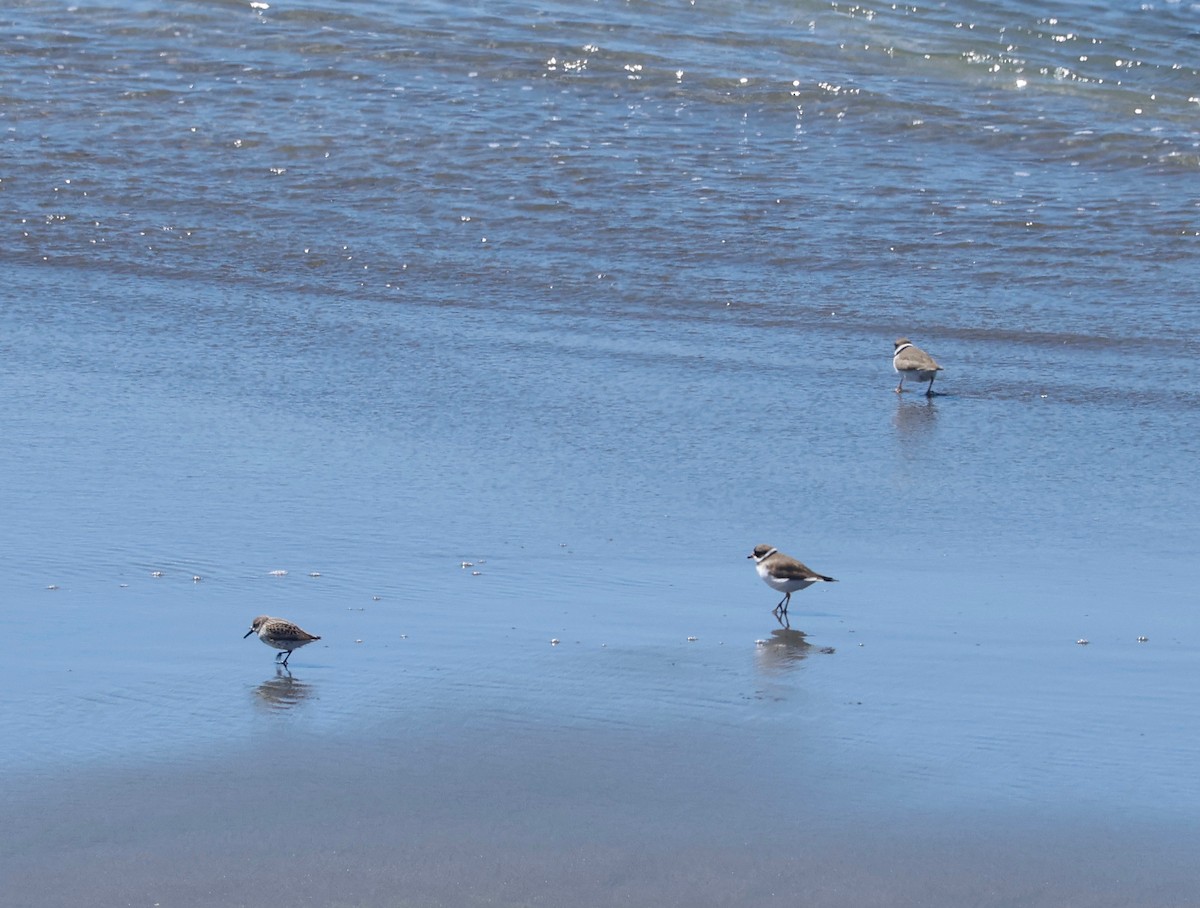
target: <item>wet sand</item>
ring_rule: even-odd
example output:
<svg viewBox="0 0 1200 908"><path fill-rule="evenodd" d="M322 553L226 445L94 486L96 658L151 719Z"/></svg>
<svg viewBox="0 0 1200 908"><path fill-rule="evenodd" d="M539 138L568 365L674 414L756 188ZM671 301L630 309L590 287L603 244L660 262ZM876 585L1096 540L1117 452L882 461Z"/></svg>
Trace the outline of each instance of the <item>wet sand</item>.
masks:
<svg viewBox="0 0 1200 908"><path fill-rule="evenodd" d="M911 804L898 811L864 798L850 811L832 795L841 785L807 772L811 758L763 760L762 750L731 731L715 736L701 727L653 734L547 727L514 735L501 728L442 734L413 742L398 728L386 741L336 740L285 731L216 762L136 772L111 771L71 777L5 805L11 830L4 866L7 905L48 907L87 904L446 906L477 905L889 905L1176 906L1196 904L1193 823L1140 828L1103 809L1081 813L1038 802L1001 810L982 802L938 810Z"/></svg>
<svg viewBox="0 0 1200 908"><path fill-rule="evenodd" d="M219 580L135 580L120 591L61 590L47 594L61 610L77 596L92 605L119 601L135 627L142 608L165 625L213 611L187 659L175 659L151 636L131 646L123 670L105 653L80 653L50 676L29 668L17 736L31 750L8 761L3 811L13 831L0 858L8 905L23 906L94 904L441 906L472 905L892 905L1175 906L1196 904L1191 734L1178 722L1186 691L1148 693L1145 681L1177 674L1198 655L1186 642L1159 638L1142 643L1093 621L1094 641L1085 647L1054 631L1053 618L928 611L918 628L904 610L852 615L863 601L881 601L885 581L859 577L856 590L805 591L793 597L793 631L783 631L769 615L773 598L746 563L704 570L705 593L686 598L647 578L614 597L586 585L574 606L555 596L532 600L517 559L497 553L477 578L453 563L437 569L475 618L451 627L437 610L362 596L363 605L329 607L350 597L303 575L248 585L317 620L324 639L293 656L291 675L271 668L272 650L240 637L239 607ZM546 551L530 574L548 576L564 561L618 568L598 553ZM148 678L127 669L155 664Z"/></svg>
<svg viewBox="0 0 1200 908"><path fill-rule="evenodd" d="M1200 629L1186 553L1197 522L1180 469L1194 412L1167 401L1046 400L964 379L934 402L895 399L886 352L816 398L822 427L793 437L746 419L760 395L773 342L768 330L723 346L721 326L693 336L693 361L650 351L632 358L566 331L497 344L494 325L447 321L429 312L430 354L395 365L386 356L338 386L344 406L314 421L303 389L289 408L149 383L100 413L68 394L74 367L64 368L58 421L42 428L14 415L8 428L38 440L38 462L10 453L14 528L4 592L3 811L11 830L0 858L7 903L21 907L90 904L265 905L649 905L1178 906L1196 903L1194 813L1200 802L1194 668ZM770 616L778 596L759 580L745 555L767 541L839 579L794 595L790 636ZM435 400L455 399L455 412L414 435L410 420L377 421L377 397L420 368ZM292 656L290 676L275 673L272 650L241 635L261 613L285 616L323 638ZM502 388L507 405L437 385L445 357L482 362L481 386ZM795 503L755 495L763 476L797 476ZM408 391L412 419L433 418L438 408ZM87 434L90 446L54 442L63 424ZM871 341L828 339L852 358ZM689 389L647 400L642 388ZM902 532L916 510L930 525Z"/></svg>

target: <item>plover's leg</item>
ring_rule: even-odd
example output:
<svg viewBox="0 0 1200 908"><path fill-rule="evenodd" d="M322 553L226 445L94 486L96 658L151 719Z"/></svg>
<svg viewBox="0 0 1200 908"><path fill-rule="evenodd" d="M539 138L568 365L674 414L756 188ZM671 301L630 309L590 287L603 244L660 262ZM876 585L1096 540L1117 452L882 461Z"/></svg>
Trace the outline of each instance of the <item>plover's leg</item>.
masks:
<svg viewBox="0 0 1200 908"><path fill-rule="evenodd" d="M900 381L895 391L897 393L903 393L903 385L904 377L905 376L901 375Z"/></svg>
<svg viewBox="0 0 1200 908"><path fill-rule="evenodd" d="M931 377L927 390L926 395L928 397L932 397L933 395L932 387L936 374L935 372L934 377Z"/></svg>

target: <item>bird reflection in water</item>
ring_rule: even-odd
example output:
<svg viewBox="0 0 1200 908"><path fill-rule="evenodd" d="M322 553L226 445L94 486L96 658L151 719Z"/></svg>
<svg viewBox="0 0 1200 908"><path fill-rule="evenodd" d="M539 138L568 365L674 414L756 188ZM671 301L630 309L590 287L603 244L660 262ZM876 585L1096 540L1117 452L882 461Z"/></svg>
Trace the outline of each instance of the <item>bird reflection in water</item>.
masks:
<svg viewBox="0 0 1200 908"><path fill-rule="evenodd" d="M255 691L259 704L273 710L285 710L296 706L314 694L315 690L312 685L298 680L284 667L277 665L275 677L268 679L256 687Z"/></svg>
<svg viewBox="0 0 1200 908"><path fill-rule="evenodd" d="M783 671L792 667L814 654L831 654L835 651L829 647L817 647L807 642L805 633L788 627L782 627L771 631L770 639L758 640L756 648L756 660L759 667L768 672Z"/></svg>
<svg viewBox="0 0 1200 908"><path fill-rule="evenodd" d="M893 423L896 429L904 435L918 436L932 430L936 422L937 414L937 407L932 398L927 398L923 400L899 400Z"/></svg>

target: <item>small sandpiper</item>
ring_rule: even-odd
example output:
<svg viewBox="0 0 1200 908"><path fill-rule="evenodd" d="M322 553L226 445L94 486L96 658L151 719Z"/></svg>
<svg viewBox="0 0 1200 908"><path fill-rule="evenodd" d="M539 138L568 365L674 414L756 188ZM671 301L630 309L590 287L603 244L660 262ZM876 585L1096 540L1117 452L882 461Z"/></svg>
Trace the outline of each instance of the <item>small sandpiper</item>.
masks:
<svg viewBox="0 0 1200 908"><path fill-rule="evenodd" d="M896 389L896 393L902 393L904 378L911 377L920 381L929 381L926 397L933 397L932 385L938 371L942 371L942 367L927 353L914 345L908 338L900 338L895 341L893 359L894 370L900 375L900 382Z"/></svg>
<svg viewBox="0 0 1200 908"><path fill-rule="evenodd" d="M766 584L777 591L783 592L784 596L774 609L776 616L785 619L792 592L802 590L816 582L837 582L834 578L818 574L797 560L780 552L770 545L759 544L748 557L755 560L757 573Z"/></svg>
<svg viewBox="0 0 1200 908"><path fill-rule="evenodd" d="M255 632L264 644L279 650L286 651L281 663L285 668L293 651L321 638L310 634L295 624L284 619L262 615L253 619L250 629L244 636L243 640ZM280 654L276 655L276 662L280 660Z"/></svg>

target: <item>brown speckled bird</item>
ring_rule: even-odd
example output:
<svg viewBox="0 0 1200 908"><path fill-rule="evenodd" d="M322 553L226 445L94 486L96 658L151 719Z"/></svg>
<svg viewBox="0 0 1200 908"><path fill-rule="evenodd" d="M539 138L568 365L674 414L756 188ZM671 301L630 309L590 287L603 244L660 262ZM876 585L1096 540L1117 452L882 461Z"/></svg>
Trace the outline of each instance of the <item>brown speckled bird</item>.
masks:
<svg viewBox="0 0 1200 908"><path fill-rule="evenodd" d="M256 632L262 643L276 649L286 651L281 664L286 667L292 651L322 638L308 633L295 624L284 619L262 615L253 619L250 629L244 636L243 640ZM275 661L279 661L278 653Z"/></svg>

